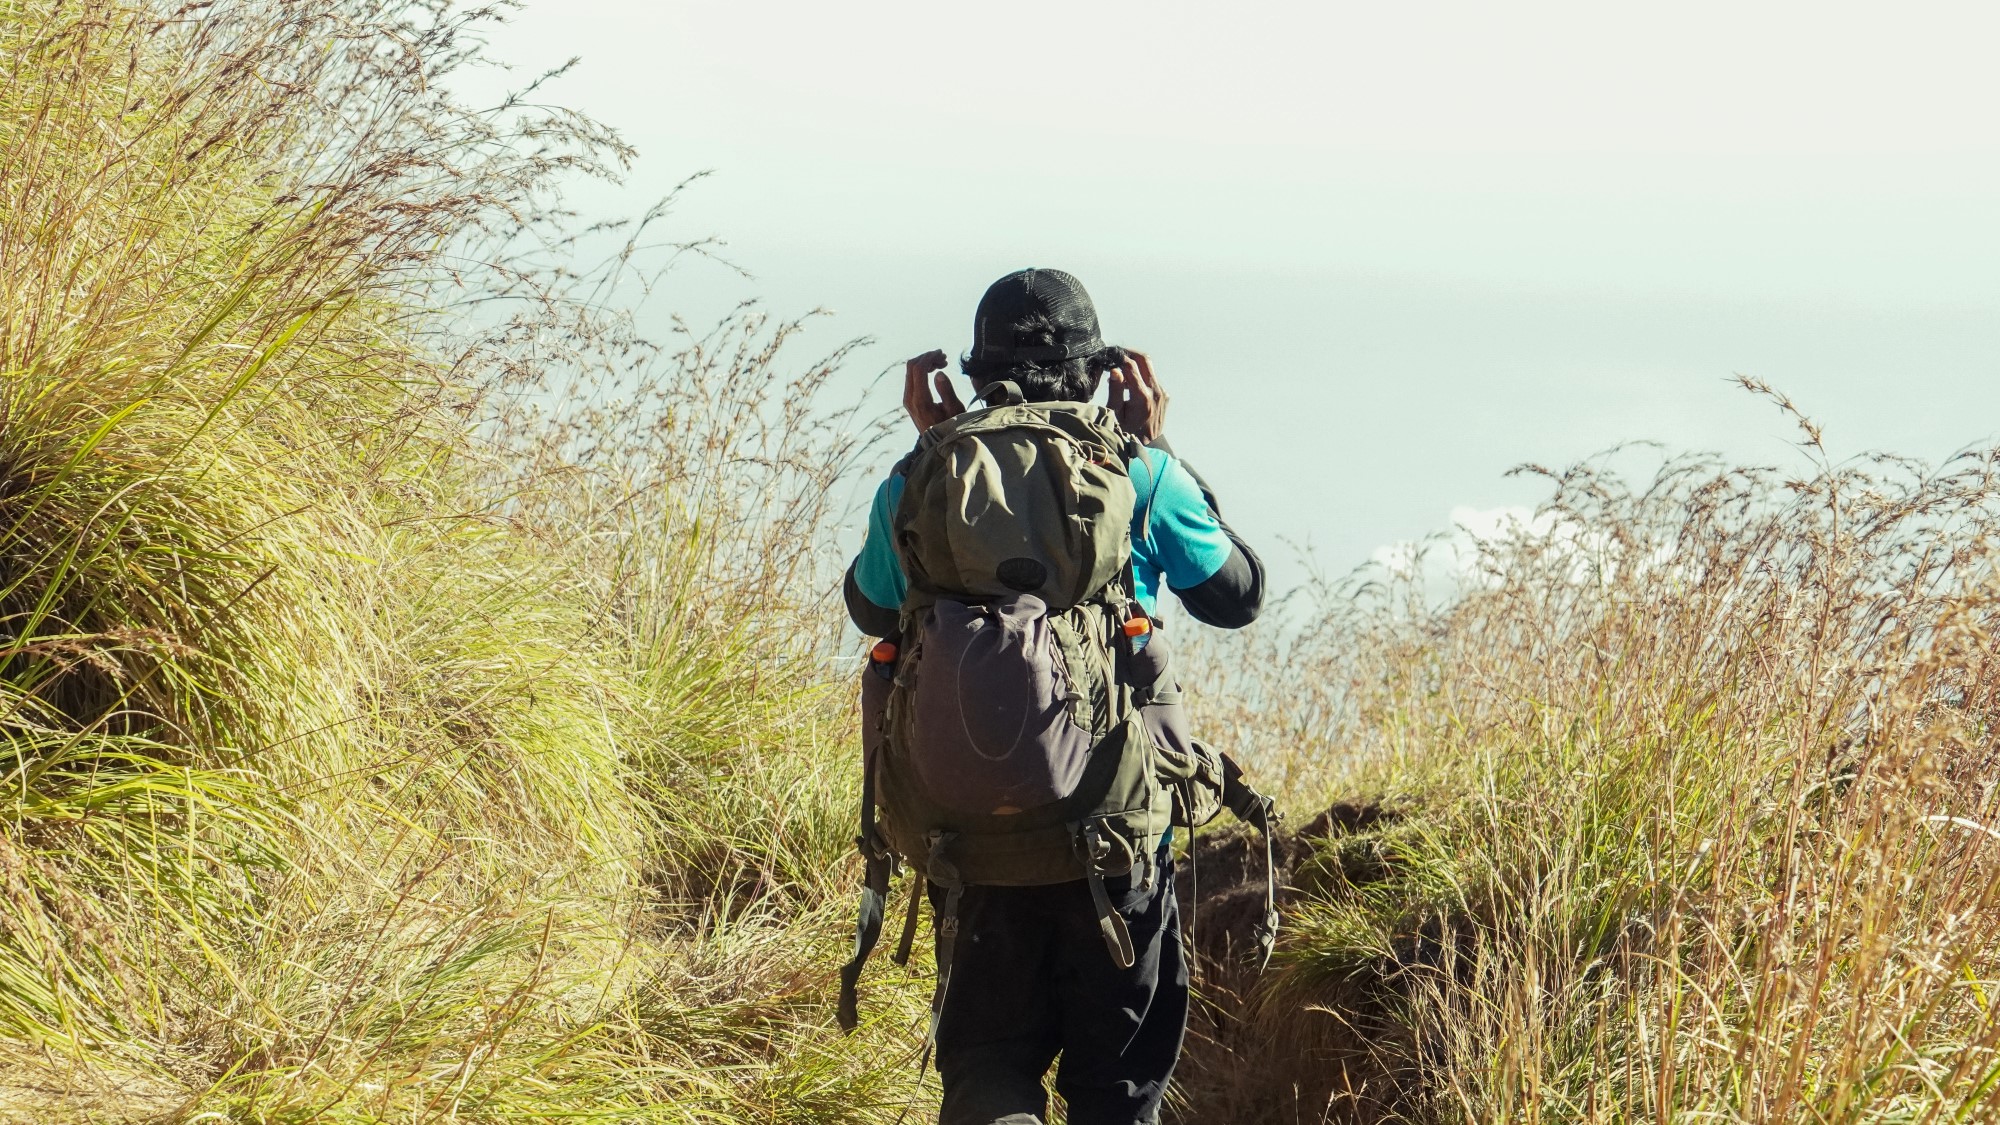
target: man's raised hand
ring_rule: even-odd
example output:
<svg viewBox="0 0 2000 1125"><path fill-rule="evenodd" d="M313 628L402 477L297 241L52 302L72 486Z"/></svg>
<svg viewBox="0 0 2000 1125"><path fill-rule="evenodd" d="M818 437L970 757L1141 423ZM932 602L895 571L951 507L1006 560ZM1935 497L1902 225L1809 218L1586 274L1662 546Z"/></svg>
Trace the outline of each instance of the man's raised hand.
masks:
<svg viewBox="0 0 2000 1125"><path fill-rule="evenodd" d="M950 377L944 370L948 361L943 350L934 350L907 361L903 406L920 433L964 412L965 408L950 385ZM931 396L933 387L936 392L936 400Z"/></svg>
<svg viewBox="0 0 2000 1125"><path fill-rule="evenodd" d="M1143 443L1151 443L1163 433L1168 397L1154 375L1147 356L1127 349L1121 364L1109 373L1109 406L1125 430Z"/></svg>

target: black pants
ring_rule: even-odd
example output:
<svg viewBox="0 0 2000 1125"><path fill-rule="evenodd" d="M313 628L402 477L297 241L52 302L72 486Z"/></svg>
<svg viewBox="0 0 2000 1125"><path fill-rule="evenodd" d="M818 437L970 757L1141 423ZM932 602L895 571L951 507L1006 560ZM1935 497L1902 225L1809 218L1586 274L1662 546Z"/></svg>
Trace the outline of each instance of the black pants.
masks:
<svg viewBox="0 0 2000 1125"><path fill-rule="evenodd" d="M1055 1086L1067 1105L1070 1125L1151 1125L1157 1121L1162 1097L1181 1048L1188 1006L1188 976L1182 950L1171 863L1165 863L1151 890L1137 888L1130 876L1106 879L1107 889L1130 929L1137 959L1131 969L1117 970L1099 930L1087 884L1082 881L1039 887L967 887L960 905L960 934L938 1033L937 1063L945 1091L940 1125L1032 1125L1047 1116L1044 1076L1059 1055ZM932 884L930 895L934 908L943 902L943 890Z"/></svg>

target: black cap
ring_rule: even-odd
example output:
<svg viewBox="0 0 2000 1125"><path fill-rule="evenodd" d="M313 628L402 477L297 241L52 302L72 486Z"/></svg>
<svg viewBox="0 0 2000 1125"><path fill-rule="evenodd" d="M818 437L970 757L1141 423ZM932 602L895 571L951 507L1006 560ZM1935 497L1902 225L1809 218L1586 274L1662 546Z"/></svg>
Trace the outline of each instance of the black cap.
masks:
<svg viewBox="0 0 2000 1125"><path fill-rule="evenodd" d="M1025 269L1009 274L992 284L981 299L976 310L972 359L981 361L1050 363L1092 355L1104 349L1093 304L1080 282L1068 272L1051 269ZM1056 330L1053 344L1017 343L1012 325L1036 313L1045 315Z"/></svg>

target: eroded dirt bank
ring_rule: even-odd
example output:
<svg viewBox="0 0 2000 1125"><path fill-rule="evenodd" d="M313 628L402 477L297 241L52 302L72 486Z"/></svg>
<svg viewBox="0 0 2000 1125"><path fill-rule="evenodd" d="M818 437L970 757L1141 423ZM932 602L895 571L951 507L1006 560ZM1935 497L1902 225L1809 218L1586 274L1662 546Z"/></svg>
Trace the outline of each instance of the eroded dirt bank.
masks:
<svg viewBox="0 0 2000 1125"><path fill-rule="evenodd" d="M1308 930L1316 904L1338 901L1393 876L1396 860L1380 839L1398 814L1377 804L1341 802L1292 828L1281 826L1275 849L1284 932L1278 958L1261 973L1244 961L1262 905L1265 847L1259 835L1239 825L1219 826L1202 834L1195 855L1179 869L1177 887L1197 954L1196 1000L1180 1076L1181 1100L1168 1111L1171 1121L1242 1125L1376 1122L1392 1116L1412 1095L1414 1045L1392 1013L1408 967L1402 955L1331 967L1311 952Z"/></svg>

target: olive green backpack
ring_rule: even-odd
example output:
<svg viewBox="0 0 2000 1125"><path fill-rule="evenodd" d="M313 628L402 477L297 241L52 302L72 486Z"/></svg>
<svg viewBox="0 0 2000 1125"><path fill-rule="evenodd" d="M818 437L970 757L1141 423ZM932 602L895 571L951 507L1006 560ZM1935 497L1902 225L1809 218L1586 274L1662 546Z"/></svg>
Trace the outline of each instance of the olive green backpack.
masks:
<svg viewBox="0 0 2000 1125"><path fill-rule="evenodd" d="M854 955L842 973L840 1022L854 1027L858 975L878 938L891 874L900 859L916 873L896 962L908 959L924 879L945 891L938 914L940 1006L947 987L960 898L966 885L1043 885L1086 879L1108 950L1120 968L1134 963L1133 942L1105 887L1104 877L1130 873L1145 887L1162 875L1155 856L1175 823L1191 828L1213 816L1226 799L1267 827L1270 802L1240 786L1226 795L1222 756L1183 734L1165 643L1137 601L1129 539L1138 498L1126 466L1142 452L1107 408L1081 403L1023 403L1013 383L999 383L980 395L990 405L930 428L904 463L905 489L893 521L894 547L908 584L897 635L878 645L862 678L864 775L859 845L867 864Z"/></svg>

